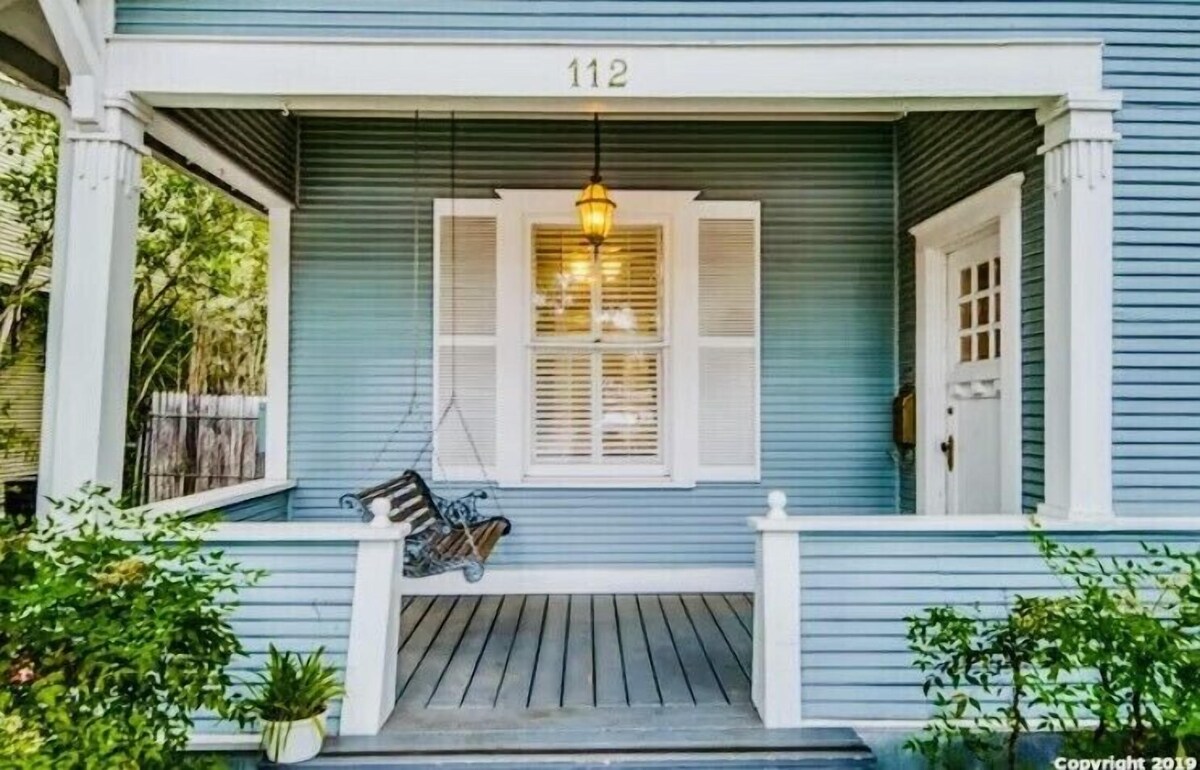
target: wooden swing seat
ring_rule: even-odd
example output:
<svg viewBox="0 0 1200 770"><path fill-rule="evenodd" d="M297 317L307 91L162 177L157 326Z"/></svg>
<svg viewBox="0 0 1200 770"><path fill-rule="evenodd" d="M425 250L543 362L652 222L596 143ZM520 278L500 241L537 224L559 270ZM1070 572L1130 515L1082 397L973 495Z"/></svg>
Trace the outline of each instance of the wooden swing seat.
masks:
<svg viewBox="0 0 1200 770"><path fill-rule="evenodd" d="M477 511L477 501L488 498L487 492L479 489L453 500L434 495L420 474L409 469L398 477L358 492L344 495L340 498L340 507L359 513L366 520L371 518L372 503L379 499L387 500L389 508L388 518L393 522L410 524L412 531L406 540L405 577L424 577L461 568L468 582L477 582L484 575L484 565L500 539L511 531L511 523L504 517L485 517Z"/></svg>

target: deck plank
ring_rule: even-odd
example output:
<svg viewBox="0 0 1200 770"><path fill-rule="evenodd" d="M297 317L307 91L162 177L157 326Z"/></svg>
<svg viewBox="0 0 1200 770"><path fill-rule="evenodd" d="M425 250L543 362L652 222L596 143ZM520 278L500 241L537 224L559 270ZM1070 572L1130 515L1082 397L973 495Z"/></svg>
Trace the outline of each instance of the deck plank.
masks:
<svg viewBox="0 0 1200 770"><path fill-rule="evenodd" d="M705 602L734 653L745 675L750 677L752 670L753 642L751 636L743 626L724 596L713 594L708 594L703 597Z"/></svg>
<svg viewBox="0 0 1200 770"><path fill-rule="evenodd" d="M754 622L752 597L745 594L726 594L725 597L734 611L736 616L741 623L748 634L753 635Z"/></svg>
<svg viewBox="0 0 1200 770"><path fill-rule="evenodd" d="M421 620L434 602L436 597L430 596L421 596L417 597L408 597L401 615L401 648L405 644L415 631Z"/></svg>
<svg viewBox="0 0 1200 770"><path fill-rule="evenodd" d="M502 602L491 633L478 663L476 671L469 685L462 706L466 708L490 708L495 705L501 683L505 673L515 638L517 625L524 602L524 597L520 595L502 596Z"/></svg>
<svg viewBox="0 0 1200 770"><path fill-rule="evenodd" d="M568 633L563 678L562 706L567 707L595 705L595 683L593 645L592 596L584 594L569 596Z"/></svg>
<svg viewBox="0 0 1200 770"><path fill-rule="evenodd" d="M681 597L684 608L694 628L708 660L727 701L731 703L743 703L750 701L750 682L730 645L721 631L703 599L700 595L692 594Z"/></svg>
<svg viewBox="0 0 1200 770"><path fill-rule="evenodd" d="M443 624L428 652L408 682L399 703L406 707L422 708L427 707L464 632L479 603L478 597L462 596L458 600Z"/></svg>
<svg viewBox="0 0 1200 770"><path fill-rule="evenodd" d="M491 595L482 597L447 666L429 702L430 708L459 708L462 704L468 687L475 673L485 645L490 635L501 602L502 596Z"/></svg>
<svg viewBox="0 0 1200 770"><path fill-rule="evenodd" d="M420 623L409 636L400 651L397 674L397 690L398 698L403 695L412 676L424 658L450 612L457 602L458 596L439 596L421 619Z"/></svg>
<svg viewBox="0 0 1200 770"><path fill-rule="evenodd" d="M616 706L627 706L628 702L614 599L613 595L597 595L592 597L595 665L595 698L597 707Z"/></svg>
<svg viewBox="0 0 1200 770"><path fill-rule="evenodd" d="M532 595L525 598L507 664L496 699L497 708L524 709L529 703L547 602L547 597L543 595Z"/></svg>
<svg viewBox="0 0 1200 770"><path fill-rule="evenodd" d="M711 664L678 595L671 594L660 596L662 608L694 700L697 705L704 705L726 703L727 699L715 675Z"/></svg>
<svg viewBox="0 0 1200 770"><path fill-rule="evenodd" d="M693 705L694 701L675 645L665 620L659 595L638 595L639 612L643 622L651 659L663 706L680 705Z"/></svg>
<svg viewBox="0 0 1200 770"><path fill-rule="evenodd" d="M637 598L631 595L620 595L615 598L623 667L629 706L658 706L662 704L649 651Z"/></svg>
<svg viewBox="0 0 1200 770"><path fill-rule="evenodd" d="M565 659L569 597L564 595L549 596L543 624L540 645L529 702L530 708L559 708L562 704L563 667Z"/></svg>

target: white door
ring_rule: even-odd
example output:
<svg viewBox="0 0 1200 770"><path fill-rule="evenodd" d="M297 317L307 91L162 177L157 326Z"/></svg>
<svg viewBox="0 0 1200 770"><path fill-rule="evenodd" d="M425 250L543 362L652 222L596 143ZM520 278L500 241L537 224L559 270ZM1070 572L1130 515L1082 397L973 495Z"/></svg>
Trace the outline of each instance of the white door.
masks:
<svg viewBox="0 0 1200 770"><path fill-rule="evenodd" d="M948 252L946 338L947 342L946 412L945 429L941 447L947 471L947 514L970 514L1001 513L1001 394L1003 390L1001 359L1001 323L1017 321L1001 317L1001 292L1018 288L1000 286L1001 267L998 230L992 227Z"/></svg>

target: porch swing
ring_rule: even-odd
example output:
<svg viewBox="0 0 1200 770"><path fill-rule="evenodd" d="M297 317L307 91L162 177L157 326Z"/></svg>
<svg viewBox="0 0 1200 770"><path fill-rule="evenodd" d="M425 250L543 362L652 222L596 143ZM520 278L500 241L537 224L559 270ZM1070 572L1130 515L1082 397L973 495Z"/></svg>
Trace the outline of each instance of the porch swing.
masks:
<svg viewBox="0 0 1200 770"><path fill-rule="evenodd" d="M366 520L385 515L393 522L410 524L412 533L406 539L404 573L406 577L424 577L461 569L466 580L473 583L482 579L485 564L500 539L511 532L511 522L503 515L487 517L477 509L479 501L488 499L488 492L481 487L454 499L434 494L416 468L432 447L433 438L452 414L456 416L474 456L481 479L494 488L458 400L455 378L456 366L450 372L450 396L431 428L429 436L404 472L394 478L340 498L340 506L361 515ZM412 288L410 310L410 328L415 327L419 289L419 204L415 186L420 177L420 114L415 112L413 119L413 164L414 186L411 201L413 228ZM368 474L374 470L393 439L404 429L417 410L418 358L414 353L411 395L407 409L374 460ZM455 115L451 112L449 179L451 200L456 199L457 124ZM452 245L456 240L457 218L451 215L450 235ZM451 247L451 261L458 249ZM456 348L451 342L451 361ZM496 506L504 513L497 498Z"/></svg>

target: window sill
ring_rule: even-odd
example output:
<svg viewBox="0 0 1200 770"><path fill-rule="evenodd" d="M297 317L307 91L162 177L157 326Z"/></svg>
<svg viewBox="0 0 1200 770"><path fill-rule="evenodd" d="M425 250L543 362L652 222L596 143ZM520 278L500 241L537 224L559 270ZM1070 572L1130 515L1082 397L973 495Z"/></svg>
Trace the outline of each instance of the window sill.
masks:
<svg viewBox="0 0 1200 770"><path fill-rule="evenodd" d="M696 486L695 481L683 481L660 477L571 477L563 478L541 477L528 477L518 481L500 482L498 486L503 489L603 489L607 490L618 489L690 489Z"/></svg>

